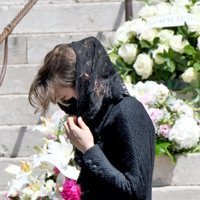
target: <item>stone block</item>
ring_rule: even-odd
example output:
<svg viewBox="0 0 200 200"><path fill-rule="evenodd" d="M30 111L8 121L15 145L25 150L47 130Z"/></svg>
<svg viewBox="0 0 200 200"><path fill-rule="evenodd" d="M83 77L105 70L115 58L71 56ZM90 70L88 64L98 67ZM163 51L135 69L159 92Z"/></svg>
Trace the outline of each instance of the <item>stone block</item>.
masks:
<svg viewBox="0 0 200 200"><path fill-rule="evenodd" d="M192 153L194 154L189 154L185 156L181 155L177 156L177 161L174 165L169 158L165 156L157 157L155 161L154 175L153 178L153 186L171 186L169 185L175 186L175 185L179 186L183 186L200 185L200 178L199 180L200 170L199 166L200 162L200 154L198 153Z"/></svg>
<svg viewBox="0 0 200 200"><path fill-rule="evenodd" d="M26 37L20 36L10 36L8 40L8 64L23 64L27 63L26 50L27 50ZM1 65L3 61L4 51L4 44L3 42L0 46L0 63ZM2 18L4 18L3 15Z"/></svg>
<svg viewBox="0 0 200 200"><path fill-rule="evenodd" d="M2 85L0 91L0 95L3 94L27 94L29 90L30 86L35 74L37 73L38 67L39 66L29 65L8 65L7 68L6 74Z"/></svg>
<svg viewBox="0 0 200 200"><path fill-rule="evenodd" d="M0 3L0 5L18 5L22 4L20 5L25 5L28 1L29 0L1 0ZM66 0L38 0L37 4L57 4L66 3ZM74 0L67 0L67 2L72 3L77 2Z"/></svg>
<svg viewBox="0 0 200 200"><path fill-rule="evenodd" d="M172 187L173 186L169 187L163 187L153 188L153 196L152 200L199 200L200 198L200 186L178 186Z"/></svg>
<svg viewBox="0 0 200 200"><path fill-rule="evenodd" d="M28 63L33 64L38 63L42 63L44 58L48 51L53 50L54 46L60 43L70 43L70 42L82 39L86 37L93 36L97 37L102 43L106 49L110 44L110 39L113 33L114 32L92 32L91 33L87 33L67 34L43 34L41 35L35 34L27 37L27 51Z"/></svg>
<svg viewBox="0 0 200 200"><path fill-rule="evenodd" d="M34 132L33 127L35 126L27 126L23 125L25 126L0 126L0 139L1 137L0 146L0 157L27 157L32 155L36 153L34 149L35 145L41 145L43 144L42 137L44 137L41 133L35 130Z"/></svg>
<svg viewBox="0 0 200 200"><path fill-rule="evenodd" d="M68 3L62 4L48 4L43 5L39 4L34 6L30 12L23 19L14 30L13 33L51 33L66 32L70 33L75 32L103 31L112 31L117 29L120 24L124 22L124 2L97 2L95 3L84 3L72 4ZM18 13L22 6L0 6L0 18L4 18L5 20L0 21L0 29L3 29L5 25L7 25L14 16ZM134 2L134 16L136 16L138 10L143 4L140 2Z"/></svg>
<svg viewBox="0 0 200 200"><path fill-rule="evenodd" d="M124 0L77 0L77 3L86 3L90 2L88 3L101 2L120 2L118 1L122 2Z"/></svg>
<svg viewBox="0 0 200 200"><path fill-rule="evenodd" d="M29 104L28 100L27 95L1 95L0 98L0 111L1 109L0 116L0 125L34 125L38 123L40 115L39 113L35 114L34 115L34 110L32 106ZM49 113L51 113L55 111L58 107L53 105L51 107L50 105Z"/></svg>

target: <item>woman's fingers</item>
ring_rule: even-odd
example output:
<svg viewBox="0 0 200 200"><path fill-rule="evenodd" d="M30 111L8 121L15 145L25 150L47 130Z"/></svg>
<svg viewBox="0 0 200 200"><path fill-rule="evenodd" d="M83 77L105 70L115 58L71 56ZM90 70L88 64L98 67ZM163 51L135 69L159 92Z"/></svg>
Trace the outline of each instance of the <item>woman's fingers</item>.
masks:
<svg viewBox="0 0 200 200"><path fill-rule="evenodd" d="M71 131L76 131L77 127L78 128L74 121L74 118L72 117L68 117L67 120L67 124L70 132Z"/></svg>
<svg viewBox="0 0 200 200"><path fill-rule="evenodd" d="M78 124L80 128L84 130L88 129L88 127L83 120L82 117L78 117Z"/></svg>
<svg viewBox="0 0 200 200"><path fill-rule="evenodd" d="M69 128L66 122L64 124L65 131L66 129L66 133L68 136L69 132Z"/></svg>

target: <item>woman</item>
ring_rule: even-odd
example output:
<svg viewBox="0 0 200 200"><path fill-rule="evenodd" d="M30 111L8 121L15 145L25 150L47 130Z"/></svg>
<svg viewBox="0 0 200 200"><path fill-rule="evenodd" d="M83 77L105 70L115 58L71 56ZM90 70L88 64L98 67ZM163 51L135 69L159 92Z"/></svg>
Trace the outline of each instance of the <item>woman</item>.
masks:
<svg viewBox="0 0 200 200"><path fill-rule="evenodd" d="M45 111L50 102L57 103L69 116L65 125L67 136L76 149L75 162L79 165L81 169L78 181L81 187L82 193L81 200L151 200L152 185L152 177L154 162L154 146L155 134L153 124L141 103L129 95L120 77L111 62L105 50L99 41L93 37L89 37L82 40L68 44L61 44L56 47L46 55L44 62L31 86L29 96L29 100L32 105L36 107L41 106Z"/></svg>

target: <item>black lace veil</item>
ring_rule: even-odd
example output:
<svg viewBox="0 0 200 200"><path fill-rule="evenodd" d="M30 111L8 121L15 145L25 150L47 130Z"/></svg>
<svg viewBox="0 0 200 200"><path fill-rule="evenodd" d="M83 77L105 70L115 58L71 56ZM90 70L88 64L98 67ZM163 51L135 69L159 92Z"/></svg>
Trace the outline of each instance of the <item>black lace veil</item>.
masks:
<svg viewBox="0 0 200 200"><path fill-rule="evenodd" d="M75 71L76 81L76 90L78 102L78 115L84 117L82 118L90 120L94 119L97 114L104 104L116 103L121 100L123 96L127 96L128 92L126 89L124 84L112 63L106 51L100 42L96 38L92 37L88 37L79 41L70 43L70 45L74 50L76 54L76 67Z"/></svg>

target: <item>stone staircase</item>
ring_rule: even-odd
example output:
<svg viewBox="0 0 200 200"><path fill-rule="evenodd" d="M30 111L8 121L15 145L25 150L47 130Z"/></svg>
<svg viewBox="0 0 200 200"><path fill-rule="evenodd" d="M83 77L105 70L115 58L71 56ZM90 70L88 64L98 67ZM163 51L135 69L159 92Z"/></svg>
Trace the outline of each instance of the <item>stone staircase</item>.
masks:
<svg viewBox="0 0 200 200"><path fill-rule="evenodd" d="M119 0L39 0L38 2L22 21L18 25L12 34L9 38L9 52L7 72L2 86L0 89L0 175L0 191L7 191L7 183L10 177L3 171L10 163L18 163L22 159L30 159L29 156L35 153L33 147L37 144L41 143L41 134L32 130L33 125L37 124L39 119L39 114L34 115L34 110L29 104L27 98L27 94L31 82L46 53L59 43L67 43L72 41L81 39L87 36L96 36L107 47L109 44L110 35L124 22L124 2ZM195 171L200 163L200 159L199 155L195 155L195 163L193 159L191 164L196 163L192 169L192 175L184 174L187 167L188 169L187 161L184 166L180 164L178 168L172 167L168 160L163 158L156 160L156 164L154 177L153 200L189 200L200 200L200 178L199 180L200 171ZM0 31L12 20L27 1L23 0L0 0ZM134 17L136 17L138 9L144 4L140 1L133 1ZM178 182L173 180L172 176L177 174L181 177L190 177L191 182L186 179ZM3 44L0 47L0 64L2 63L3 51ZM52 106L49 113L53 112L58 107ZM190 161L191 157L194 159L193 154L185 159ZM4 199L2 192L0 199Z"/></svg>

